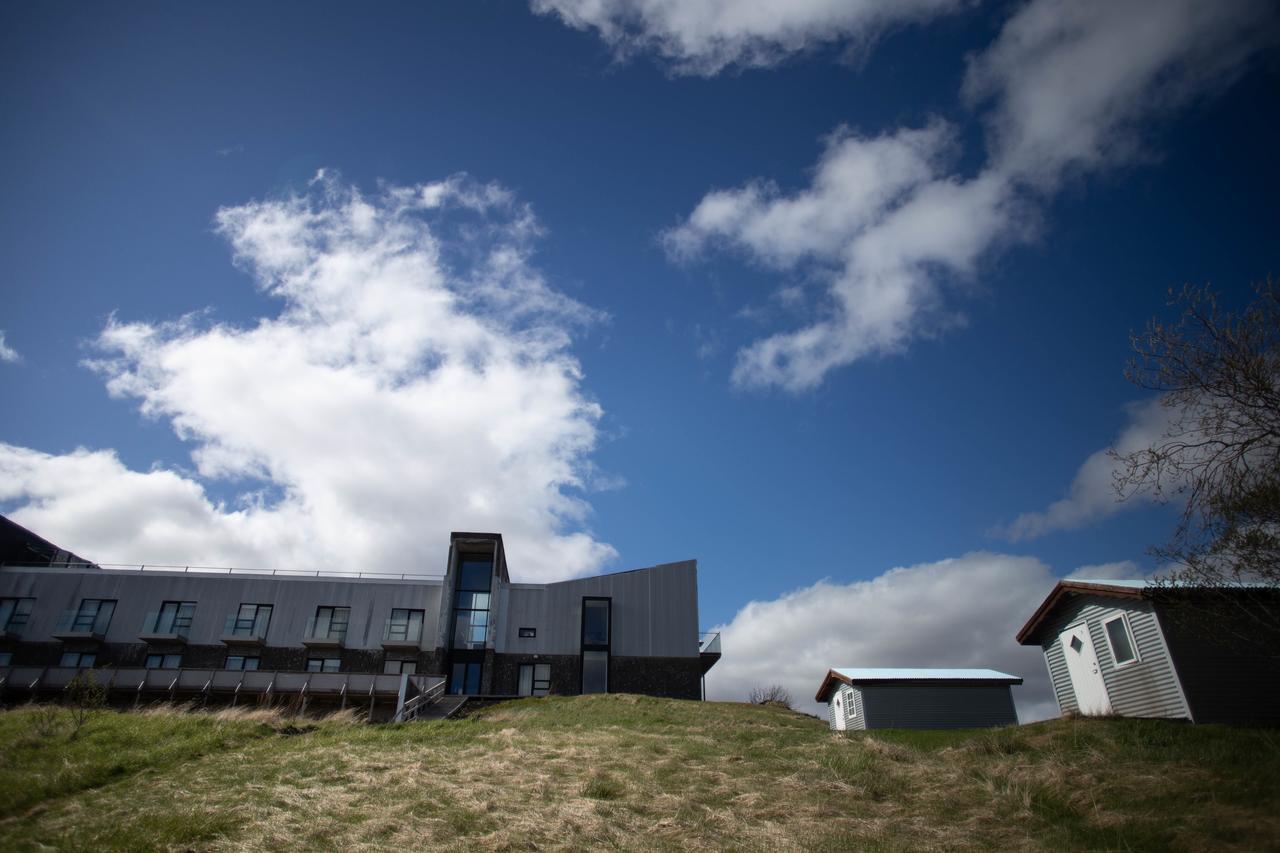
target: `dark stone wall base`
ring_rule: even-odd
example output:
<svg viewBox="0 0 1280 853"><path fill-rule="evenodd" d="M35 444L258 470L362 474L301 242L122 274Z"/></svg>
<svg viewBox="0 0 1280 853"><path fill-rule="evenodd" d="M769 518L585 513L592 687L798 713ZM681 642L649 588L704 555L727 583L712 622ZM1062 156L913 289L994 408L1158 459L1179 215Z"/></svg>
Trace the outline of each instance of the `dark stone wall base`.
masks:
<svg viewBox="0 0 1280 853"><path fill-rule="evenodd" d="M670 698L701 699L701 663L698 658L634 657L613 656L610 661L609 690L615 693L635 693ZM500 654L494 656L491 693L499 695L514 695L518 690L519 667L523 664L551 664L550 692L554 695L578 695L581 691L581 661L578 655L518 655Z"/></svg>

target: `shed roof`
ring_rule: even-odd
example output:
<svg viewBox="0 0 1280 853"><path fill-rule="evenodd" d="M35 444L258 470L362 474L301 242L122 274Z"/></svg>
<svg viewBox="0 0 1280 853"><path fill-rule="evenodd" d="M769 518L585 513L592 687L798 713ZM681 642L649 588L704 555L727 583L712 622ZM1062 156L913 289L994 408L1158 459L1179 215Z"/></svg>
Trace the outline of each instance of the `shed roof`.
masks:
<svg viewBox="0 0 1280 853"><path fill-rule="evenodd" d="M1035 645L1038 641L1038 632L1040 627L1063 600L1075 595L1090 594L1121 598L1138 599L1143 598L1146 590L1151 585L1150 581L1140 580L1085 579L1065 579L1059 581L1015 637L1021 645Z"/></svg>
<svg viewBox="0 0 1280 853"><path fill-rule="evenodd" d="M836 682L852 684L895 682L983 682L987 684L1006 685L1023 684L1023 679L1017 676L988 669L958 668L834 668L829 670L818 691L816 701L825 701Z"/></svg>

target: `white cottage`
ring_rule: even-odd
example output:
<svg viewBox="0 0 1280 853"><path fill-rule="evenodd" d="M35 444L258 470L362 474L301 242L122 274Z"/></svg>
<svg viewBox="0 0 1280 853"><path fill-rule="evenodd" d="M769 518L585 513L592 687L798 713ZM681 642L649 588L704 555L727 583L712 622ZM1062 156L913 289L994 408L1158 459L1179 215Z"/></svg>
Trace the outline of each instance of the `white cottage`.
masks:
<svg viewBox="0 0 1280 853"><path fill-rule="evenodd" d="M1019 677L987 669L845 668L828 670L815 699L828 705L829 726L836 731L878 728L907 728L924 729L971 728L1016 725L1018 721L1010 688L1023 682Z"/></svg>
<svg viewBox="0 0 1280 853"><path fill-rule="evenodd" d="M1198 722L1280 722L1280 655L1276 650L1278 637L1255 636L1252 642L1227 641L1227 637L1248 631L1233 631L1231 625L1193 624L1177 617L1173 608L1194 608L1205 601L1205 591L1192 588L1169 590L1141 580L1094 580L1072 579L1059 582L1017 635L1019 644L1041 646L1060 710L1069 713L1186 719ZM1266 606L1270 593L1242 588L1252 606ZM1231 620L1231 614L1218 611L1220 620Z"/></svg>

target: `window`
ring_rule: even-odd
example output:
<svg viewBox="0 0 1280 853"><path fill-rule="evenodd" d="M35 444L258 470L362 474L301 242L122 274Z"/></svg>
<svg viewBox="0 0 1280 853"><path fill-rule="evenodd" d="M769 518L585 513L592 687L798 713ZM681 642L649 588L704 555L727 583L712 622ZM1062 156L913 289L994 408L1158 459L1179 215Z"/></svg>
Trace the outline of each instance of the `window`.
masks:
<svg viewBox="0 0 1280 853"><path fill-rule="evenodd" d="M416 674L416 660L412 659L388 659L384 661L384 674Z"/></svg>
<svg viewBox="0 0 1280 853"><path fill-rule="evenodd" d="M149 654L146 659L146 668L150 669L154 668L161 669L176 669L181 667L181 654Z"/></svg>
<svg viewBox="0 0 1280 853"><path fill-rule="evenodd" d="M582 611L581 658L581 689L583 694L608 692L611 633L611 598L584 597Z"/></svg>
<svg viewBox="0 0 1280 853"><path fill-rule="evenodd" d="M14 634L21 634L27 623L34 603L35 598L1 598L0 603L0 632L10 632Z"/></svg>
<svg viewBox="0 0 1280 853"><path fill-rule="evenodd" d="M492 578L492 558L487 558L462 557L460 561L454 604L454 629L452 637L452 649L483 649L487 639L490 612L490 593Z"/></svg>
<svg viewBox="0 0 1280 853"><path fill-rule="evenodd" d="M175 634L182 633L190 629L194 614L196 603L187 601L165 601L156 615L155 621L151 627L151 632L158 634Z"/></svg>
<svg viewBox="0 0 1280 853"><path fill-rule="evenodd" d="M522 696L543 696L548 695L550 687L550 664L524 664L519 667L518 693Z"/></svg>
<svg viewBox="0 0 1280 853"><path fill-rule="evenodd" d="M1116 667L1138 662L1136 647L1127 617L1123 614L1114 617L1104 621L1104 628L1111 650Z"/></svg>
<svg viewBox="0 0 1280 853"><path fill-rule="evenodd" d="M450 694L479 695L481 688L482 664L473 662L457 662L452 665L449 689Z"/></svg>
<svg viewBox="0 0 1280 853"><path fill-rule="evenodd" d="M308 658L306 666L306 671L311 672L340 672L340 658Z"/></svg>
<svg viewBox="0 0 1280 853"><path fill-rule="evenodd" d="M536 638L536 628L528 627L520 627L518 630L518 638Z"/></svg>
<svg viewBox="0 0 1280 853"><path fill-rule="evenodd" d="M63 667L84 668L90 668L94 666L96 661L96 653L66 652L62 654L59 665Z"/></svg>
<svg viewBox="0 0 1280 853"><path fill-rule="evenodd" d="M116 604L116 600L84 599L74 618L71 628L73 632L94 633L105 633L109 625Z"/></svg>
<svg viewBox="0 0 1280 853"><path fill-rule="evenodd" d="M417 642L421 639L424 617L424 611L399 608L394 608L387 626L386 639L392 641Z"/></svg>
<svg viewBox="0 0 1280 853"><path fill-rule="evenodd" d="M7 667L11 665L12 659L12 653L8 652L0 652L0 667Z"/></svg>
<svg viewBox="0 0 1280 853"><path fill-rule="evenodd" d="M230 670L259 670L260 658L256 656L229 655L226 660L225 669Z"/></svg>
<svg viewBox="0 0 1280 853"><path fill-rule="evenodd" d="M237 636L258 637L265 637L268 629L273 609L273 605L253 604L241 604L235 616L229 620L229 629L226 633Z"/></svg>
<svg viewBox="0 0 1280 853"><path fill-rule="evenodd" d="M322 639L345 640L349 622L350 607L343 607L322 606L317 608L313 628L309 636Z"/></svg>

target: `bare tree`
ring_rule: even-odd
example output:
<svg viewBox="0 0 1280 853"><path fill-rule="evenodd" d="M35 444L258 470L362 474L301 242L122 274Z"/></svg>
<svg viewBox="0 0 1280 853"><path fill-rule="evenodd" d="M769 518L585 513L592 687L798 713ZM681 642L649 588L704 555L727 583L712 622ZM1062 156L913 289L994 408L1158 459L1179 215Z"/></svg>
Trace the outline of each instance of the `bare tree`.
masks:
<svg viewBox="0 0 1280 853"><path fill-rule="evenodd" d="M793 705L793 699L788 690L780 685L772 685L767 687L757 686L752 688L749 694L749 702L753 704L770 705L779 705L791 709Z"/></svg>
<svg viewBox="0 0 1280 853"><path fill-rule="evenodd" d="M1176 322L1151 321L1144 332L1131 337L1134 354L1125 376L1137 386L1161 393L1160 402L1169 414L1168 427L1151 446L1128 454L1113 454L1120 464L1114 481L1121 501L1141 495L1182 503L1182 512L1169 542L1151 549L1152 554L1174 566L1164 585L1171 591L1187 586L1214 590L1218 605L1234 608L1256 627L1280 628L1280 609L1273 605L1280 578L1280 288L1271 280L1255 288L1256 298L1239 314L1222 310L1211 288L1188 286L1171 295L1170 304L1181 310ZM1260 590L1254 596L1246 592L1246 587Z"/></svg>
<svg viewBox="0 0 1280 853"><path fill-rule="evenodd" d="M106 705L106 690L98 681L91 670L81 670L66 687L66 699L71 709L72 723L71 739L75 739L91 715Z"/></svg>

